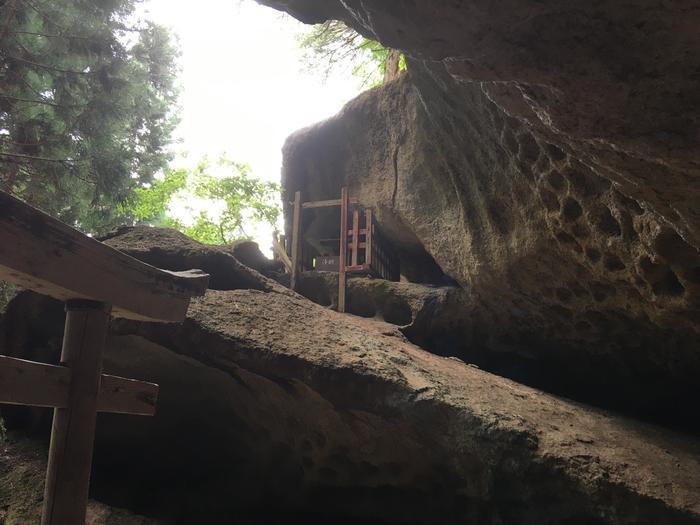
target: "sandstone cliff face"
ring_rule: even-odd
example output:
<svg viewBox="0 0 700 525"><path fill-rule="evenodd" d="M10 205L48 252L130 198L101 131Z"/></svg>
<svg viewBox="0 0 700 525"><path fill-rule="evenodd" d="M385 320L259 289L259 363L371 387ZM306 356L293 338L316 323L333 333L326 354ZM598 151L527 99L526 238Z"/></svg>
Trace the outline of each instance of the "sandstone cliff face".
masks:
<svg viewBox="0 0 700 525"><path fill-rule="evenodd" d="M96 499L148 515L165 524L194 523L468 523L488 525L687 525L700 523L700 448L689 438L558 398L444 357L435 356L407 342L395 325L329 311L235 264L222 264L221 250L189 242L182 248L171 242L180 235L168 231L135 229L107 241L128 251L128 240L137 244L131 253L173 270L187 253L220 273L212 281L228 283L250 278L258 280L258 288L214 290L195 300L182 326L114 321L105 356L106 372L158 382L161 388L157 415L151 419L102 413L98 419L92 494ZM4 320L0 340L4 352L32 359L56 360L60 346L62 307L54 301L25 291L11 302Z"/></svg>
<svg viewBox="0 0 700 525"><path fill-rule="evenodd" d="M509 2L496 8L490 3L348 1L344 2L269 1L310 22L339 17L360 30L423 60L409 60L409 74L348 104L338 116L292 135L285 146L283 182L288 193L301 189L310 198L333 198L343 183L366 205L376 208L381 223L398 242L409 277L428 280L437 273L433 261L471 294L472 330L464 342L463 356L486 349L503 362L505 353L534 371L539 385L588 400L688 422L700 414L692 400L700 394L695 378L700 372L700 172L697 165L700 48L697 44L700 10L689 2L667 4L629 2L575 6L570 2Z"/></svg>
<svg viewBox="0 0 700 525"><path fill-rule="evenodd" d="M418 58L440 61L457 81L474 84L507 113L528 123L537 133L564 146L606 177L619 183L630 196L655 209L696 246L700 236L700 212L697 203L700 181L697 154L700 147L700 33L700 10L693 0L660 3L652 0L586 3L569 0L509 0L495 4L487 0L456 2L445 0L422 0L407 2L388 2L380 0L258 0L262 3L287 11L306 22L315 23L330 18L341 19L364 34Z"/></svg>

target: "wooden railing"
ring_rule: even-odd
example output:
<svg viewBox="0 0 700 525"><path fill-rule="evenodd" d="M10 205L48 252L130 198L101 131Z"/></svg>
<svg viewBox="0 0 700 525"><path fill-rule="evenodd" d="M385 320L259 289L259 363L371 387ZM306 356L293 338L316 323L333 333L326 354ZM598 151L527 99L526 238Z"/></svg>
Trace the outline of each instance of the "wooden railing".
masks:
<svg viewBox="0 0 700 525"><path fill-rule="evenodd" d="M301 192L297 191L293 203L293 218L291 234L291 259L284 260L283 248L275 238L273 244L274 250L290 270L290 287L296 291L299 283L299 275L303 268L302 245L302 210L332 207L340 207L340 220L339 237L335 239L325 239L339 243L339 256L320 257L321 267L330 271L337 271L339 275L338 302L338 312L345 312L346 282L348 273L357 273L370 275L389 280L400 280L398 258L388 249L390 245L380 232L371 209L360 209L357 199L350 198L347 187L341 187L341 198L335 199L303 202ZM352 215L350 224L348 223L350 214Z"/></svg>
<svg viewBox="0 0 700 525"><path fill-rule="evenodd" d="M110 315L132 319L162 322L179 322L185 318L191 297L205 294L209 276L197 270L185 272L170 272L150 266L93 239L7 194L0 191L0 278L65 302L67 311L60 366L38 363L0 355L0 403L52 407L54 411L42 516L42 525L84 525L97 411L144 415L154 415L158 388L155 384L102 374L102 355L108 330Z"/></svg>

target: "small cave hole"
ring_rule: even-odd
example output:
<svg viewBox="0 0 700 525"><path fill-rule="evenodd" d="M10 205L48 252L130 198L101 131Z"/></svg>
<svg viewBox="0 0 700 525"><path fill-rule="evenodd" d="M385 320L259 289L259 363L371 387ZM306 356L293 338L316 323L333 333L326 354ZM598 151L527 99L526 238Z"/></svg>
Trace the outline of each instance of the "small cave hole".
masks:
<svg viewBox="0 0 700 525"><path fill-rule="evenodd" d="M653 262L649 256L644 256L639 259L638 266L644 280L650 285L653 293L658 296L669 296L674 297L683 295L685 289L674 272L666 264Z"/></svg>
<svg viewBox="0 0 700 525"><path fill-rule="evenodd" d="M617 201L634 215L642 215L644 212L644 210L639 203L635 200L624 195L616 190L614 194Z"/></svg>
<svg viewBox="0 0 700 525"><path fill-rule="evenodd" d="M539 193L542 201L546 209L551 212L559 210L560 206L557 196L552 192L548 189L540 188Z"/></svg>
<svg viewBox="0 0 700 525"><path fill-rule="evenodd" d="M411 309L407 302L401 300L393 299L386 302L383 308L383 312L382 313L384 321L388 323L400 326L404 326L408 325L412 322L413 318L412 310Z"/></svg>
<svg viewBox="0 0 700 525"><path fill-rule="evenodd" d="M678 297L684 295L685 289L678 279L676 275L672 270L668 269L664 277L659 281L652 285L652 290L655 295L660 296Z"/></svg>
<svg viewBox="0 0 700 525"><path fill-rule="evenodd" d="M568 178L573 192L580 197L593 197L602 194L609 186L609 182L590 172L585 173L572 169L565 170L566 177Z"/></svg>
<svg viewBox="0 0 700 525"><path fill-rule="evenodd" d="M556 294L558 298L561 302L568 303L572 298L573 294L569 289L565 288L559 288L556 290Z"/></svg>
<svg viewBox="0 0 700 525"><path fill-rule="evenodd" d="M606 254L604 260L604 265L607 270L612 271L618 271L625 270L626 266L619 257L613 254Z"/></svg>
<svg viewBox="0 0 700 525"><path fill-rule="evenodd" d="M552 188L558 192L564 192L566 185L566 181L564 177L557 171L553 171L546 175L546 179L548 183Z"/></svg>
<svg viewBox="0 0 700 525"><path fill-rule="evenodd" d="M520 146L518 155L522 160L531 164L535 163L539 157L540 153L540 148L537 142L531 134L525 133L519 137L520 139Z"/></svg>
<svg viewBox="0 0 700 525"><path fill-rule="evenodd" d="M573 318L573 314L571 310L567 308L563 307L559 305L551 305L548 309L551 314L555 317L559 319L568 321Z"/></svg>
<svg viewBox="0 0 700 525"><path fill-rule="evenodd" d="M562 161L568 157L565 152L557 146L551 144L547 144L546 149L548 155L553 162L558 162Z"/></svg>
<svg viewBox="0 0 700 525"><path fill-rule="evenodd" d="M563 202L562 207L562 217L565 222L574 222L582 215L583 211L578 201L570 197L566 197Z"/></svg>
<svg viewBox="0 0 700 525"><path fill-rule="evenodd" d="M590 261L595 263L599 261L600 260L602 255L600 251L595 248L589 247L587 247L585 251L586 256Z"/></svg>
<svg viewBox="0 0 700 525"><path fill-rule="evenodd" d="M620 236L622 232L619 222L614 218L610 210L606 207L602 207L590 217L594 225L600 232L609 236Z"/></svg>
<svg viewBox="0 0 700 525"><path fill-rule="evenodd" d="M350 314L368 318L372 318L376 316L376 308L371 298L366 295L361 293L349 294L347 300L347 309Z"/></svg>
<svg viewBox="0 0 700 525"><path fill-rule="evenodd" d="M696 261L700 260L700 253L694 248L682 239L683 238L674 231L669 229L663 229L653 241L653 246L654 250L671 264L674 264L682 267L686 267Z"/></svg>
<svg viewBox="0 0 700 525"><path fill-rule="evenodd" d="M686 271L684 274L685 279L690 282L694 284L700 284L700 266L697 266Z"/></svg>
<svg viewBox="0 0 700 525"><path fill-rule="evenodd" d="M561 243L569 246L573 249L578 253L582 253L582 249L579 243L575 239L574 237L563 231L559 231L556 235L557 240Z"/></svg>
<svg viewBox="0 0 700 525"><path fill-rule="evenodd" d="M494 200L488 203L487 208L490 218L495 229L502 235L507 235L511 230L511 226L510 219L511 213L502 202Z"/></svg>
<svg viewBox="0 0 700 525"><path fill-rule="evenodd" d="M591 324L588 322L584 320L579 320L581 321L576 322L575 326L576 330L583 332L587 332L591 330L592 328Z"/></svg>
<svg viewBox="0 0 700 525"><path fill-rule="evenodd" d="M614 287L598 282L593 282L590 287L592 296L596 302L602 302L610 296L616 295L616 291Z"/></svg>
<svg viewBox="0 0 700 525"><path fill-rule="evenodd" d="M571 230L574 236L578 238L583 239L590 237L590 231L584 224L577 223L572 226Z"/></svg>

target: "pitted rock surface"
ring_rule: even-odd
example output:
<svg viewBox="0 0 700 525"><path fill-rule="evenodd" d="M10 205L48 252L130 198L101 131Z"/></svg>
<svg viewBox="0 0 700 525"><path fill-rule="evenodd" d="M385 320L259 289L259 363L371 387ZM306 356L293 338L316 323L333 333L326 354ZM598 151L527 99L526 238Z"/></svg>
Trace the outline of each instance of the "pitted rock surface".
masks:
<svg viewBox="0 0 700 525"><path fill-rule="evenodd" d="M471 296L468 305L474 329L463 340L464 354L490 352L508 368L506 355L537 370L537 385L577 398L692 425L699 412L694 400L700 393L696 377L700 372L700 253L657 209L626 194L623 187L564 146L544 139L526 123L511 116L493 103L477 84L459 83L440 66L411 62L408 73L396 81L366 93L349 103L337 116L293 134L285 144L283 182L288 194L300 189L308 199L333 198L343 184L363 205L373 207L379 222L400 253L402 269L413 280L434 282L435 266L458 281ZM308 217L305 230L324 237L330 221L321 215ZM528 381L527 373L517 379Z"/></svg>

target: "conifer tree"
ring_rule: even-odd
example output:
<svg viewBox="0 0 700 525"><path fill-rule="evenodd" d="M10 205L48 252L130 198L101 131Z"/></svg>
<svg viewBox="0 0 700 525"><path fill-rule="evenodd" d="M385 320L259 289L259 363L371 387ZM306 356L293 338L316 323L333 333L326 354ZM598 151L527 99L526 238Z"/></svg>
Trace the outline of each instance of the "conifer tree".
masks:
<svg viewBox="0 0 700 525"><path fill-rule="evenodd" d="M116 204L125 200L135 187L152 180L154 174L167 165L167 149L176 121L177 88L175 83L177 51L167 30L135 16L138 0L0 0L0 189L7 191L75 226L89 232L99 232L118 221Z"/></svg>

